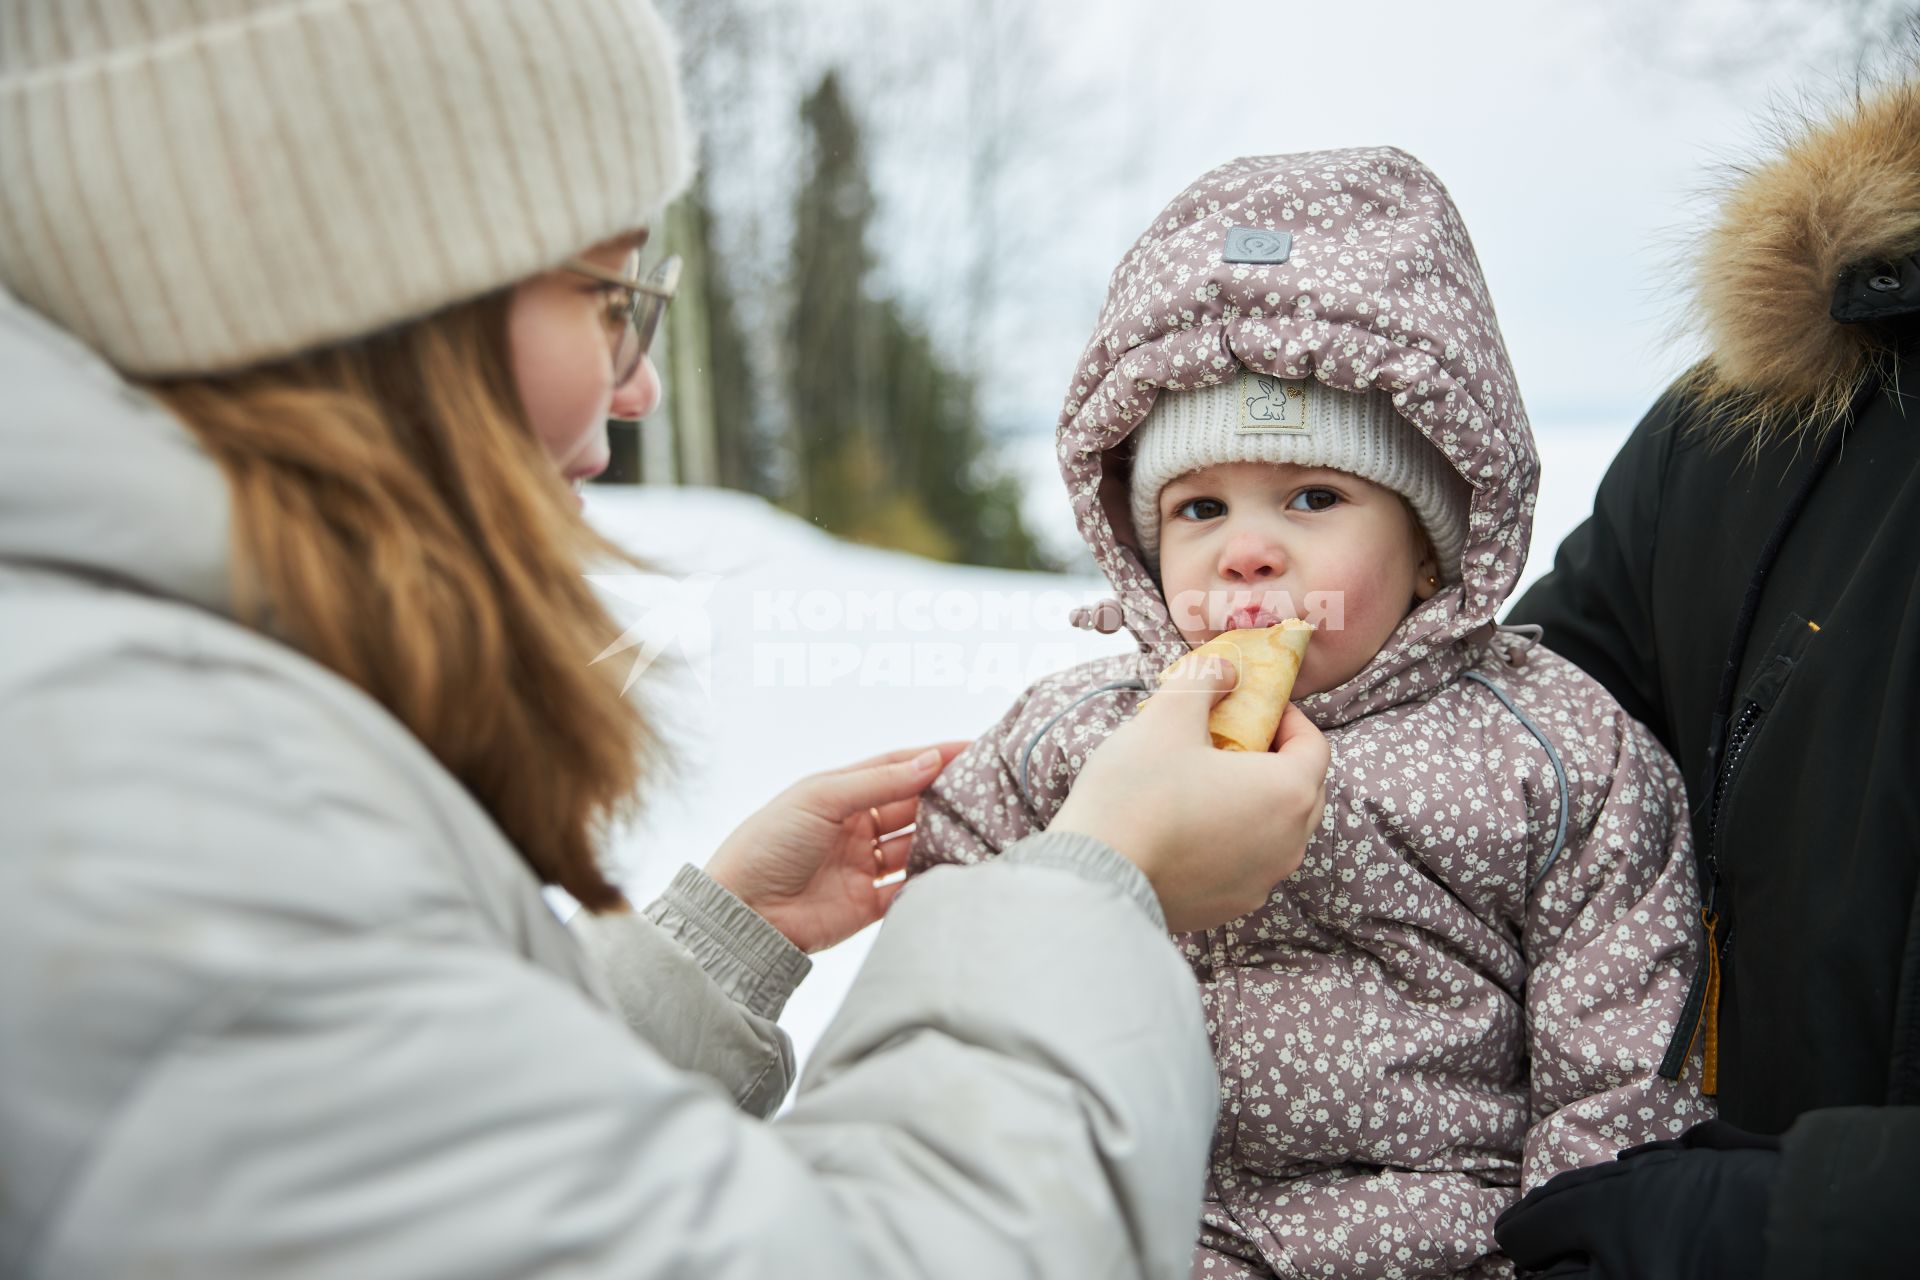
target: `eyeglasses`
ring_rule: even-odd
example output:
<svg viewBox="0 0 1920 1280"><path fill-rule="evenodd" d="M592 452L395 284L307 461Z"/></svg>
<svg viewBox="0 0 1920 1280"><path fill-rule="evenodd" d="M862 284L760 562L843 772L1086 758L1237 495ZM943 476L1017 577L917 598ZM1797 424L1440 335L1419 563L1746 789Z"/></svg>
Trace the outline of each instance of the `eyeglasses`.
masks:
<svg viewBox="0 0 1920 1280"><path fill-rule="evenodd" d="M682 266L681 257L668 256L643 279L638 276L640 256L637 249L630 258L626 274L609 271L581 258L570 258L561 265L568 270L619 288L609 296L605 320L608 331L615 387L624 386L635 376L656 335L665 312L676 293Z"/></svg>

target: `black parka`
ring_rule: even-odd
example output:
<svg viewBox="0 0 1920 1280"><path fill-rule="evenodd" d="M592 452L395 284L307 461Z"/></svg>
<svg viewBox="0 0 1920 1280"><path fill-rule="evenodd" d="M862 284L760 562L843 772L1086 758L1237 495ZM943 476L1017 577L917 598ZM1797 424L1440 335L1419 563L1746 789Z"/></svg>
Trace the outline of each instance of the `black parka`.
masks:
<svg viewBox="0 0 1920 1280"><path fill-rule="evenodd" d="M1656 405L1631 436L1601 484L1592 516L1560 546L1554 569L1514 606L1507 621L1542 625L1546 644L1592 673L1675 753L1687 778L1705 891L1717 900L1724 980L1718 1003L1719 1106L1730 1123L1785 1137L1769 1213L1767 1275L1920 1276L1920 683L1920 255L1920 87L1897 91L1899 114L1865 102L1737 190L1711 250L1732 259L1707 264L1705 334L1716 346L1706 364ZM1878 159L1907 166L1914 178L1890 192L1867 181ZM1912 203L1847 220L1831 212L1846 204ZM1783 299L1765 283L1783 280L1820 298ZM1848 227L1874 227L1880 239L1847 243ZM1886 156L1888 127L1913 153Z"/></svg>

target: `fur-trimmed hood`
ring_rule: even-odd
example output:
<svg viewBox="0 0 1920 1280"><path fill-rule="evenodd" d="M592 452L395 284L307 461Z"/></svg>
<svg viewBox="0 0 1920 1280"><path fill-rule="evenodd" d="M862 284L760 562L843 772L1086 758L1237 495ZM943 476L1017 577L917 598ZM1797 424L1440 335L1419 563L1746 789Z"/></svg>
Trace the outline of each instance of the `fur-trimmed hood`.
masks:
<svg viewBox="0 0 1920 1280"><path fill-rule="evenodd" d="M1786 141L1769 159L1737 172L1697 255L1690 329L1707 343L1707 355L1691 376L1693 390L1715 405L1715 433L1759 442L1798 429L1822 430L1836 421L1887 350L1884 330L1835 304L1850 269L1862 268L1890 292L1904 274L1898 264L1920 249L1920 75L1910 69L1903 83L1864 87L1825 117L1804 116L1776 130Z"/></svg>

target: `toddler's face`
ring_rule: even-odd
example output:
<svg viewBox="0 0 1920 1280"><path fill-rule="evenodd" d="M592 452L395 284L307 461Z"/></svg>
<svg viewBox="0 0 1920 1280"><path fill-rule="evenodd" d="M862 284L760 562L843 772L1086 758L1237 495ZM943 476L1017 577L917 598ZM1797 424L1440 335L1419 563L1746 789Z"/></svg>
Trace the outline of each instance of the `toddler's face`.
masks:
<svg viewBox="0 0 1920 1280"><path fill-rule="evenodd" d="M1295 687L1295 698L1332 689L1355 675L1372 659L1414 605L1435 593L1428 576L1438 573L1428 542L1403 499L1395 492L1341 471L1259 462L1222 464L1180 476L1160 494L1161 538L1159 558L1164 595L1183 637L1196 645L1234 628L1269 626L1286 617L1304 618L1317 629Z"/></svg>

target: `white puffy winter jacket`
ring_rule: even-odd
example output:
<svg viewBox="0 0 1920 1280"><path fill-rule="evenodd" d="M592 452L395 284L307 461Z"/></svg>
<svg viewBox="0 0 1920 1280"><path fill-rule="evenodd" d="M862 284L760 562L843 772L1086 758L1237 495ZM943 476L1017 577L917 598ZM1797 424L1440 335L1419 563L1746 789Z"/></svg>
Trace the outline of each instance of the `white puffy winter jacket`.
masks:
<svg viewBox="0 0 1920 1280"><path fill-rule="evenodd" d="M1140 874L1110 849L1080 837L1038 836L992 866L931 874L901 897L786 1116L763 1121L787 1090L791 1058L772 1021L806 964L775 930L691 868L646 913L589 922L578 939L550 911L526 866L459 784L377 703L314 663L228 617L228 500L220 474L171 417L61 331L0 295L0 1275L224 1277L960 1277L1185 1275L1216 1090L1194 989Z"/></svg>

